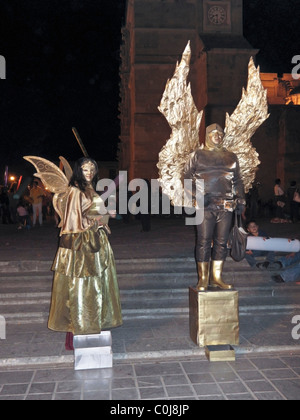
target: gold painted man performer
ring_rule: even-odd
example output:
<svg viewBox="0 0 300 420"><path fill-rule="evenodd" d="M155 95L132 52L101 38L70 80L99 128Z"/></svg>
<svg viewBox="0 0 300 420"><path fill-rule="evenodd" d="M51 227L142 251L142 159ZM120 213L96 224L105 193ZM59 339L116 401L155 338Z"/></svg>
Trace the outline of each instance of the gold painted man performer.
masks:
<svg viewBox="0 0 300 420"><path fill-rule="evenodd" d="M255 180L257 168L260 163L258 154L252 144L251 139L255 132L268 117L267 90L263 87L260 77L259 66L257 69L252 58L249 59L247 89L243 89L241 99L231 116L226 112L224 131L218 124L213 124L206 128L205 147L199 146L199 132L204 110L199 111L194 101L191 90L191 84L187 82L190 66L191 52L189 41L182 55L181 62L176 64L176 68L172 78L168 80L158 109L165 117L172 131L169 139L160 151L157 166L159 170L159 180L163 193L167 195L174 206L194 207L195 203L189 191L184 190L183 179L192 179L196 185L196 198L202 198L204 183L204 206L198 202L198 211L203 209L204 215L203 223L196 226L198 234L196 248L198 272L198 279L197 290L206 291L209 285L226 290L233 288L222 281L222 273L227 253L227 243L231 226L233 211L242 212L245 204L244 194L248 192ZM186 195L188 200L182 199Z"/></svg>
<svg viewBox="0 0 300 420"><path fill-rule="evenodd" d="M224 130L217 124L212 124L206 128L206 143L204 148L196 150L184 168L184 179L204 180L204 219L202 223L197 226L196 256L198 272L198 278L197 291L206 291L209 285L213 287L218 287L225 290L232 289L232 286L224 283L222 279L222 273L224 264L227 254L227 244L230 231L232 224L232 215L234 210L241 214L245 206L245 200L244 187L240 172L238 157L233 153L226 150L223 146Z"/></svg>

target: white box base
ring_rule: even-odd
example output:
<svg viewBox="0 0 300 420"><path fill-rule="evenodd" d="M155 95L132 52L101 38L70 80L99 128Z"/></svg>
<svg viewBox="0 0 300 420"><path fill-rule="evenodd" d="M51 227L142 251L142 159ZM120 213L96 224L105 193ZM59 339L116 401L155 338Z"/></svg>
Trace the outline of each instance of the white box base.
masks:
<svg viewBox="0 0 300 420"><path fill-rule="evenodd" d="M75 355L74 369L77 370L93 369L110 368L113 366L113 357L111 345L112 345L111 332L109 331L104 331L100 334L86 335L74 336L73 344L74 346L74 357Z"/></svg>

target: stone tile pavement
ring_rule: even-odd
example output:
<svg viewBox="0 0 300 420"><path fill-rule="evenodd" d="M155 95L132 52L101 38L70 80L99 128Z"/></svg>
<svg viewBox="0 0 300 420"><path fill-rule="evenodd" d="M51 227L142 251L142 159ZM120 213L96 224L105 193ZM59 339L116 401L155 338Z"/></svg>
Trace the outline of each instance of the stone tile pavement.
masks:
<svg viewBox="0 0 300 420"><path fill-rule="evenodd" d="M300 400L300 352L292 354L286 353L278 354L246 355L238 357L235 362L219 362L209 363L205 357L200 357L158 360L130 361L115 362L113 368L79 371L74 371L72 366L68 367L50 367L0 371L0 400L95 400L120 401L131 400L134 406L133 400L175 400L179 401L184 400Z"/></svg>
<svg viewBox="0 0 300 420"><path fill-rule="evenodd" d="M286 327L290 322L291 313L300 315L300 306L292 298L298 285L286 289L284 285L272 291L286 310L278 313L276 307L271 307L269 316L260 316L245 309L241 322L243 330L242 344L245 351L236 354L236 362L209 362L200 350L187 340L185 331L188 327L188 318L176 319L168 318L163 322L152 319L128 319L127 328L113 330L113 350L115 355L134 350L149 353L152 357L129 359L115 358L113 368L96 370L74 371L70 355L63 349L64 334L47 332L41 324L37 324L35 331L28 330L24 325L14 325L11 334L18 334L20 345L10 346L10 340L0 340L0 358L9 353L11 357L22 355L39 358L46 344L51 353L66 357L63 364L16 366L0 366L0 399L5 400L93 400L119 401L132 400L138 401L219 399L224 400L296 400L300 399L300 345L291 338L291 330ZM193 227L186 227L181 219L153 219L151 232L141 233L138 220L125 225L122 221L113 221L111 240L116 259L128 261L134 265L139 259L163 258L172 268L174 259L193 259L194 233ZM52 260L57 246L57 231L50 221L46 226L30 231L17 231L15 226L0 225L0 262L2 269L0 277L4 275L5 267L9 270L20 270L29 263L33 271L43 264ZM274 225L262 219L259 225L272 236L300 238L300 224ZM265 282L270 281L263 273L255 288L265 292ZM252 303L257 298L251 295L251 283L245 289L245 301ZM249 282L251 274L245 272L243 282ZM270 353L270 337L273 345Z"/></svg>

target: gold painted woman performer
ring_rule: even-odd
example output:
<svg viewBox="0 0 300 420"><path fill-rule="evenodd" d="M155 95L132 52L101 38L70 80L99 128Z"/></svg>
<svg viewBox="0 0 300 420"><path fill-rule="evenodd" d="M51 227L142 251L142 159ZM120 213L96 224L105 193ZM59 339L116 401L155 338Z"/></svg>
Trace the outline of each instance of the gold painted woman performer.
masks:
<svg viewBox="0 0 300 420"><path fill-rule="evenodd" d="M95 191L95 187L98 180L98 169L97 164L93 159L85 157L76 161L73 170L66 171L67 177L54 163L39 157L27 156L23 157L33 164L39 173L34 175L40 177L44 185L54 193L53 202L54 207L60 218L60 235L59 246L53 264L54 278L48 327L53 330L67 332L66 343L66 349L73 350L73 335L99 334L101 330L116 327L122 324L121 308L114 256L107 235L109 230L107 224L108 216L102 216L105 212L103 200Z"/></svg>

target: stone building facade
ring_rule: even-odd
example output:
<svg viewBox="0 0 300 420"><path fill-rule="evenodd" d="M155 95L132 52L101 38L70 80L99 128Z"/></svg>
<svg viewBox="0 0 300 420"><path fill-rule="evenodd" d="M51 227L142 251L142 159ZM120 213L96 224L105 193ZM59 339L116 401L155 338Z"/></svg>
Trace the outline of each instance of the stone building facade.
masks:
<svg viewBox="0 0 300 420"><path fill-rule="evenodd" d="M261 73L262 82L267 91L270 117L260 128L252 138L252 143L256 148L260 156L261 163L257 173L256 179L261 185L260 190L261 196L264 201L270 200L273 195L274 180L280 177L283 188L287 191L291 181L295 180L300 188L300 106L297 106L300 102L298 93L300 85L300 80L295 80L291 74L283 74L280 78L277 74L271 73Z"/></svg>
<svg viewBox="0 0 300 420"><path fill-rule="evenodd" d="M255 57L257 53L243 36L243 0L127 0L127 8L126 23L122 31L123 41L121 52L122 63L120 70L121 81L120 94L121 98L120 107L121 131L119 153L119 170L128 170L128 179L139 178L155 179L158 175L157 168L158 154L170 135L170 129L165 119L157 110L167 81L173 74L176 62L180 59L187 42L191 42L192 55L190 77L192 92L197 108L205 110L200 131L199 143L204 141L205 126L215 122L224 126L226 112L232 113L241 98L242 88L247 85L248 63L251 56ZM257 131L254 141L261 155L263 169L258 175L263 177L268 161L269 154L264 158L271 142L274 151L271 171L267 171L272 187L274 179L278 176L287 180L284 169L287 165L284 146L279 142L286 133L286 121L295 117L290 115L284 103L274 105L277 109L272 117ZM274 86L274 79L271 84L267 74L264 83ZM293 111L299 116L299 108ZM281 95L278 88L275 93Z"/></svg>

